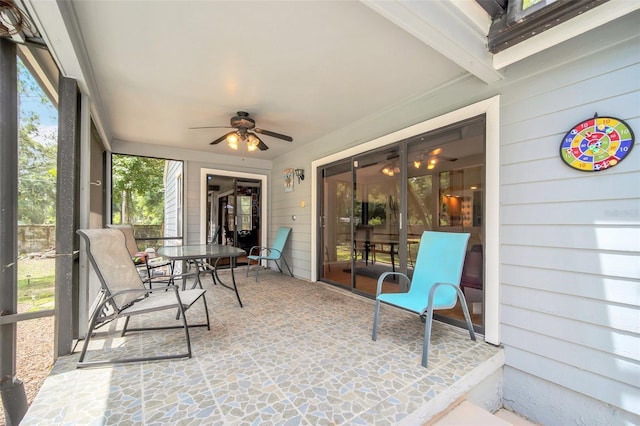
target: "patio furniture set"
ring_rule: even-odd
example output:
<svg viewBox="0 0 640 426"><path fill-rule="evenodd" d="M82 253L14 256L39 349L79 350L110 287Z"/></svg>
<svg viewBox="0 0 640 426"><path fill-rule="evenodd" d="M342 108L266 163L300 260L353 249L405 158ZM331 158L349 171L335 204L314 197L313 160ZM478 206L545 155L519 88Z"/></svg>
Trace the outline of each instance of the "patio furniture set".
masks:
<svg viewBox="0 0 640 426"><path fill-rule="evenodd" d="M240 307L242 303L234 275L235 259L246 254L244 250L232 246L216 244L188 245L162 247L157 252L168 261L157 261L151 266L151 260L146 259L147 280L142 278L131 258L138 252L131 226L102 229L77 230L85 242L86 252L101 284L101 289L90 318L77 368L97 365L182 358L191 358L192 354L189 327L210 327L205 291L200 280L200 273L210 272L214 283L234 290ZM385 272L378 279L373 324L372 339L376 341L381 302L421 315L425 323L422 366L427 367L433 310L449 309L461 302L471 340L476 340L460 282L469 234L425 231L422 235L412 279L400 272ZM95 330L120 318L125 318L121 335L134 331L155 331L178 327L184 330L186 350L171 354L90 361L85 360L90 340ZM273 260L282 274L281 261L293 278L292 272L283 254L291 229L284 227L279 229L272 247L252 247L249 253L246 277L255 261L256 281L263 261ZM178 324L128 328L130 317L155 311L168 311ZM188 323L186 313L198 301L203 302L205 321L195 324ZM382 293L382 283L388 275L397 275L402 291L395 293ZM232 283L227 285L219 278L220 259L230 259L229 266ZM181 274L173 274L175 261L189 261L196 267ZM169 273L160 280L152 272L159 265L167 266ZM187 288L187 279L193 279L191 288ZM182 279L181 289L176 283Z"/></svg>

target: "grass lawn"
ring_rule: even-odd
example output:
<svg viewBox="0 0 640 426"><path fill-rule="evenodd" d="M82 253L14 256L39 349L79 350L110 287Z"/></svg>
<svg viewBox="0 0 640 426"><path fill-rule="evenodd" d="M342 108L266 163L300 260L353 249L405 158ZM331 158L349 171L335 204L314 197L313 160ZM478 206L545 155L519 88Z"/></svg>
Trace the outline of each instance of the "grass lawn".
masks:
<svg viewBox="0 0 640 426"><path fill-rule="evenodd" d="M46 259L18 259L18 296L19 312L26 312L54 308L55 259L48 258Z"/></svg>

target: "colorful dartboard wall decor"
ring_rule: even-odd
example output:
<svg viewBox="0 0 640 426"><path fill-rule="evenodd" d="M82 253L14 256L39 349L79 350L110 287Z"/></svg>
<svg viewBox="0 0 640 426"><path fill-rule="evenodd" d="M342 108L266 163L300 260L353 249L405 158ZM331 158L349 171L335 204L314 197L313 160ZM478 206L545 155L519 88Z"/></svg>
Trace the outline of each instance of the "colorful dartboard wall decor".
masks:
<svg viewBox="0 0 640 426"><path fill-rule="evenodd" d="M612 117L599 117L597 115L592 118L581 122L573 127L565 136L560 146L560 155L564 162L571 167L581 171L593 172L608 169L618 164L628 156L634 146L634 134L630 127L622 120Z"/></svg>

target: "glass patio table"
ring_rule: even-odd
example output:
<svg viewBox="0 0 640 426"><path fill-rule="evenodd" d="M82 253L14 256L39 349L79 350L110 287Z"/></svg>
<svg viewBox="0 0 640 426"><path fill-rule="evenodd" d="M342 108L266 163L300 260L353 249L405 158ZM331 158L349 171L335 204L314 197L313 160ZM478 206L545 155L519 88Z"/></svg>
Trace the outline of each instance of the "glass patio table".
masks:
<svg viewBox="0 0 640 426"><path fill-rule="evenodd" d="M158 254L167 258L174 262L178 260L190 261L194 262L199 269L204 264L203 259L216 259L211 269L214 285L218 283L225 287L235 291L240 306L243 307L236 284L234 273L234 267L235 259L246 254L245 250L233 246L217 244L202 244L200 245L191 245L169 246L162 247L158 249ZM229 266L233 287L223 282L218 275L219 261L228 257L230 261Z"/></svg>

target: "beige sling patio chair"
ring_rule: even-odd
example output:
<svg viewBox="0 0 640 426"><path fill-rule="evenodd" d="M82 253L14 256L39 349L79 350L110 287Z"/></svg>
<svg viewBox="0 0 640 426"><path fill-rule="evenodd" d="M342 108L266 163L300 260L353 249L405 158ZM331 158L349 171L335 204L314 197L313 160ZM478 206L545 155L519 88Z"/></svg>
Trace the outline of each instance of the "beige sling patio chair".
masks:
<svg viewBox="0 0 640 426"><path fill-rule="evenodd" d="M175 285L154 289L146 288L134 264L126 247L124 234L116 229L87 229L76 231L85 241L87 254L101 284L101 292L91 315L88 329L77 366L82 367L105 364L180 358L190 358L192 351L186 312L198 299L202 299L205 311L206 324L198 324L190 326L205 326L210 330L210 324L204 289L179 290ZM183 353L135 358L115 359L103 361L85 361L87 349L95 329L121 317L125 318L122 335L129 331L160 330L174 328L184 328L187 348ZM181 325L139 328L128 328L130 316L168 309L176 320L181 319ZM193 276L198 279L197 271Z"/></svg>
<svg viewBox="0 0 640 426"><path fill-rule="evenodd" d="M127 249L138 268L145 268L147 277L144 282L148 282L150 287L155 283L164 284L172 284L170 277L173 273L173 266L171 262L161 258L149 258L148 254L138 248L133 226L129 224L108 224L107 228L119 229L124 234Z"/></svg>

